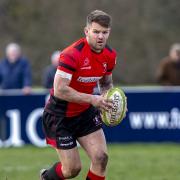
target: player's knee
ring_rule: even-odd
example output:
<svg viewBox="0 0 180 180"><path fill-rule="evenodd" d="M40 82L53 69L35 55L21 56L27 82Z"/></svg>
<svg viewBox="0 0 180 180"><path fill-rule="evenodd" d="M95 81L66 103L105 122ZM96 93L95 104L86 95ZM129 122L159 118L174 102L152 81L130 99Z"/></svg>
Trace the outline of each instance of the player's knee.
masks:
<svg viewBox="0 0 180 180"><path fill-rule="evenodd" d="M106 170L105 169L107 165L108 159L108 154L104 152L102 153L97 153L95 157L95 162L99 164L101 166L102 170Z"/></svg>
<svg viewBox="0 0 180 180"><path fill-rule="evenodd" d="M81 169L81 165L75 165L68 168L65 168L63 171L63 175L67 178L74 178L75 177L80 173Z"/></svg>

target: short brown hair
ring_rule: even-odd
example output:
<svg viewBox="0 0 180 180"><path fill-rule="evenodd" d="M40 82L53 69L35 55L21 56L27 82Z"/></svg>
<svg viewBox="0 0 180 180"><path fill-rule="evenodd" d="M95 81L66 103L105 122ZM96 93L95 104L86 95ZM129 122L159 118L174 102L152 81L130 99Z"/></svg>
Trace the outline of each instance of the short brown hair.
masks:
<svg viewBox="0 0 180 180"><path fill-rule="evenodd" d="M107 28L111 26L111 23L112 19L110 15L100 10L95 10L91 12L87 17L87 25L89 25L93 23L91 22L95 22L101 25L102 26Z"/></svg>

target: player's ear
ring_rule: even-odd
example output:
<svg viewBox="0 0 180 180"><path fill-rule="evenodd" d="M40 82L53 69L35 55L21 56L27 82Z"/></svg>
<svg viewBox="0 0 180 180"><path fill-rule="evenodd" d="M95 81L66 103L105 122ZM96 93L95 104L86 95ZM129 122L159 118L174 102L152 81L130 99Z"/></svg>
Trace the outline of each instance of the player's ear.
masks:
<svg viewBox="0 0 180 180"><path fill-rule="evenodd" d="M84 32L87 37L88 34L88 29L87 25L84 29Z"/></svg>

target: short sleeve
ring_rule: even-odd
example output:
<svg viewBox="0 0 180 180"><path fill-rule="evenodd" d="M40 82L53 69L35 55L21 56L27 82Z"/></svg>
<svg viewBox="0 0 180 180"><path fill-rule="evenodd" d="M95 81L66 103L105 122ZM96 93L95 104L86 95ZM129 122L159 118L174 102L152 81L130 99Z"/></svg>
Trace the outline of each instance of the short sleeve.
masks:
<svg viewBox="0 0 180 180"><path fill-rule="evenodd" d="M58 70L63 71L66 73L72 74L76 71L77 65L76 61L73 55L69 53L65 52L67 53L63 53L63 51L60 56L59 61Z"/></svg>

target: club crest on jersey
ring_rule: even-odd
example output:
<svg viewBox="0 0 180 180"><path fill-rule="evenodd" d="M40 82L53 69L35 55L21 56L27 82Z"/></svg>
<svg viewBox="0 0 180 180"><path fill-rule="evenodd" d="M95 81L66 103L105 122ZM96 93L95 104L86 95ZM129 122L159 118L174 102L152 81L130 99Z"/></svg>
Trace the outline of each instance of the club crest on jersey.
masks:
<svg viewBox="0 0 180 180"><path fill-rule="evenodd" d="M86 56L85 60L84 58L83 67L88 66L90 65L90 61Z"/></svg>
<svg viewBox="0 0 180 180"><path fill-rule="evenodd" d="M91 69L90 62L90 60L86 57L84 60L83 64L81 68L82 70L85 69L83 70Z"/></svg>
<svg viewBox="0 0 180 180"><path fill-rule="evenodd" d="M107 63L105 61L103 64L103 69L104 67L103 71L104 73L107 72Z"/></svg>

